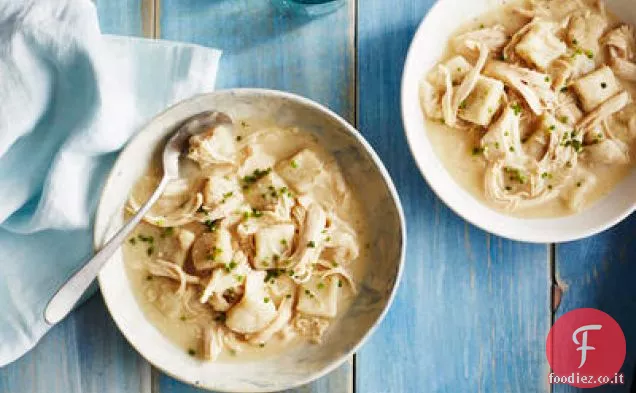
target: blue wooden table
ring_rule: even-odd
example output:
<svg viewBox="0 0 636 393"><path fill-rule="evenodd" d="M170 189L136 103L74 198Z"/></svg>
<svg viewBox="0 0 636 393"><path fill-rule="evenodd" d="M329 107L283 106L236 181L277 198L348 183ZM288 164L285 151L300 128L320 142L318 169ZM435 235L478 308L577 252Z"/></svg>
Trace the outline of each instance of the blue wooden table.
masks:
<svg viewBox="0 0 636 393"><path fill-rule="evenodd" d="M412 35L434 0L350 0L336 12L320 18L307 19L282 15L264 0L97 0L102 30L107 33L142 36L192 42L225 50L218 79L218 88L253 86L285 90L307 96L332 108L358 127L384 160L399 190L406 214L409 241L404 279L392 308L379 330L353 359L326 377L294 392L330 393L355 392L373 393L482 392L572 392L579 389L548 385L549 368L544 351L546 335L554 319L577 307L596 307L612 315L623 328L627 341L627 357L623 370L627 385L599 387L602 392L628 392L633 382L636 354L636 277L634 235L636 231L636 217L632 217L614 229L587 240L561 245L529 245L498 238L465 223L436 198L415 167L402 132L399 105L399 84L405 55ZM198 391L156 371L131 348L116 329L98 294L47 335L31 353L0 371L0 393L190 393Z"/></svg>

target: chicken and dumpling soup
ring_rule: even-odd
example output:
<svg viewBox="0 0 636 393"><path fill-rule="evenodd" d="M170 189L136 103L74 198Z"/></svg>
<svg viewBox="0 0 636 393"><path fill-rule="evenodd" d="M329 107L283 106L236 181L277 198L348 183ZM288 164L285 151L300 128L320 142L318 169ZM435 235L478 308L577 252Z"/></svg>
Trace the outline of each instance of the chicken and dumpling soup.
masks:
<svg viewBox="0 0 636 393"><path fill-rule="evenodd" d="M632 170L636 135L636 105L631 101L636 91L636 47L633 28L620 22L607 11L602 1L572 0L534 0L509 2L463 27L451 38L444 59L422 78L420 85L420 103L427 122L429 137L437 154L455 180L479 199L496 209L512 215L527 217L552 217L568 215L586 208L612 190Z"/></svg>
<svg viewBox="0 0 636 393"><path fill-rule="evenodd" d="M299 343L320 343L330 326L352 301L363 272L365 256L364 241L365 220L355 195L348 186L334 158L330 156L311 133L302 130L255 123L248 120L210 127L190 138L188 157L183 159L180 179L172 182L129 240L124 250L128 273L142 308L150 320L169 338L192 356L212 360L224 355L240 359L277 352ZM135 187L128 203L128 212L135 212L152 191L160 179L160 165L153 165Z"/></svg>

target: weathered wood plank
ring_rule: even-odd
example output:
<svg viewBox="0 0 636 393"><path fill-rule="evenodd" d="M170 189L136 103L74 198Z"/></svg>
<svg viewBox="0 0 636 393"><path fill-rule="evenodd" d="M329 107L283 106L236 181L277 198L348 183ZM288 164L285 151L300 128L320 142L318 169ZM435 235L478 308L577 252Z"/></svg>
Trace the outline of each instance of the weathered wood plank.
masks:
<svg viewBox="0 0 636 393"><path fill-rule="evenodd" d="M0 393L95 393L150 392L150 366L129 345L118 331L107 312L100 295L96 295L48 333L34 349L22 358L0 370ZM129 35L141 35L142 31L140 0L101 0L96 3L102 31L106 33Z"/></svg>
<svg viewBox="0 0 636 393"><path fill-rule="evenodd" d="M95 393L150 392L150 366L130 346L119 332L107 312L100 294L98 294L71 314L68 318L49 332L34 349L22 358L0 370L0 392L7 393Z"/></svg>
<svg viewBox="0 0 636 393"><path fill-rule="evenodd" d="M108 34L114 34L136 36L143 36L142 21L142 0L94 0L96 6L100 24L101 32Z"/></svg>
<svg viewBox="0 0 636 393"><path fill-rule="evenodd" d="M217 82L217 88L244 87L260 87L284 90L303 95L328 106L349 120L354 121L354 0L349 0L348 5L329 15L314 19L309 19L288 15L283 15L272 6L270 0L254 0L220 1L196 0L185 2L177 0L161 0L160 24L161 38L196 43L224 50Z"/></svg>
<svg viewBox="0 0 636 393"><path fill-rule="evenodd" d="M383 325L356 356L356 391L382 393L459 392L539 392L548 390L546 379L548 369L544 349L544 341L550 326L550 266L547 246L523 244L497 238L467 224L443 205L426 185L411 159L401 126L399 100L401 71L410 40L420 21L434 1L401 1L365 0L358 4L358 103L359 128L377 150L391 173L400 193L408 222L408 245L406 267L398 296Z"/></svg>
<svg viewBox="0 0 636 393"><path fill-rule="evenodd" d="M622 368L625 378L626 385L608 385L594 389L600 392L627 392L636 389L634 372L636 368L636 287L634 283L636 279L636 247L633 242L636 231L636 216L632 216L611 230L586 240L556 246L556 278L563 290L560 305L556 314L557 318L567 312L577 308L589 307L599 309L611 315L620 325L625 335L627 346L626 360ZM588 390L575 388L564 385L555 385L554 393L564 393L583 392Z"/></svg>
<svg viewBox="0 0 636 393"><path fill-rule="evenodd" d="M220 1L198 0L186 2L175 0L161 0L159 9L161 38L191 42L224 50L217 82L217 88L246 87L261 87L290 91L313 99L329 107L353 123L355 118L354 31L355 9L353 0L333 14L314 19L281 14L269 0ZM353 366L349 363L315 383L293 391L298 393L304 392L347 393L353 388ZM165 375L159 375L158 380L158 390L162 393L175 393L198 392L199 390L181 383Z"/></svg>

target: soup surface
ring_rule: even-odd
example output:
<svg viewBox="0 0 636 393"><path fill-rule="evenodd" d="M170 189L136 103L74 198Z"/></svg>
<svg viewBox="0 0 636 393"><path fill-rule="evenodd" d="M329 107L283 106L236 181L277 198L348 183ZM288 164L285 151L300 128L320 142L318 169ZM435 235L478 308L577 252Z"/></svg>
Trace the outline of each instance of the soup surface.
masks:
<svg viewBox="0 0 636 393"><path fill-rule="evenodd" d="M206 125L208 119L188 125L204 131L191 138L188 158L183 160L180 179L172 182L126 244L124 251L128 274L142 309L159 330L193 356L213 360L222 357L241 360L273 354L298 343L309 342L319 344L329 327L345 310L353 299L366 263L365 232L367 225L354 192L349 188L334 158L329 155L311 133L295 128L283 128L246 120L214 126ZM160 179L161 171L157 160L135 187L128 203L129 212L135 212L153 191Z"/></svg>
<svg viewBox="0 0 636 393"><path fill-rule="evenodd" d="M607 11L601 1L571 0L538 0L534 1L510 1L460 28L450 41L446 52L439 64L423 76L420 86L420 100L431 142L444 165L458 183L487 205L511 215L525 217L553 217L569 215L588 207L612 190L633 168L636 133L636 106L632 101L636 88L635 44L633 28L622 23Z"/></svg>

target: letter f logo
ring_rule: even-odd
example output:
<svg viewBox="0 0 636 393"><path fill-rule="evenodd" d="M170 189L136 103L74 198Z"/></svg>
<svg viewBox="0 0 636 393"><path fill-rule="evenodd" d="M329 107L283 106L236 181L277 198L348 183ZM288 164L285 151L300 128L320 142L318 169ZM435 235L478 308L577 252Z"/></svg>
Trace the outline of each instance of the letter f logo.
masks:
<svg viewBox="0 0 636 393"><path fill-rule="evenodd" d="M595 350L595 348L587 345L588 341L588 330L599 330L603 327L600 325L586 325L580 327L573 332L572 338L573 342L578 345L580 344L581 346L577 348L577 351L581 351L581 361L578 367L579 369L585 364L586 360L586 355L588 350ZM578 341L577 334L582 332L582 338L581 342Z"/></svg>

